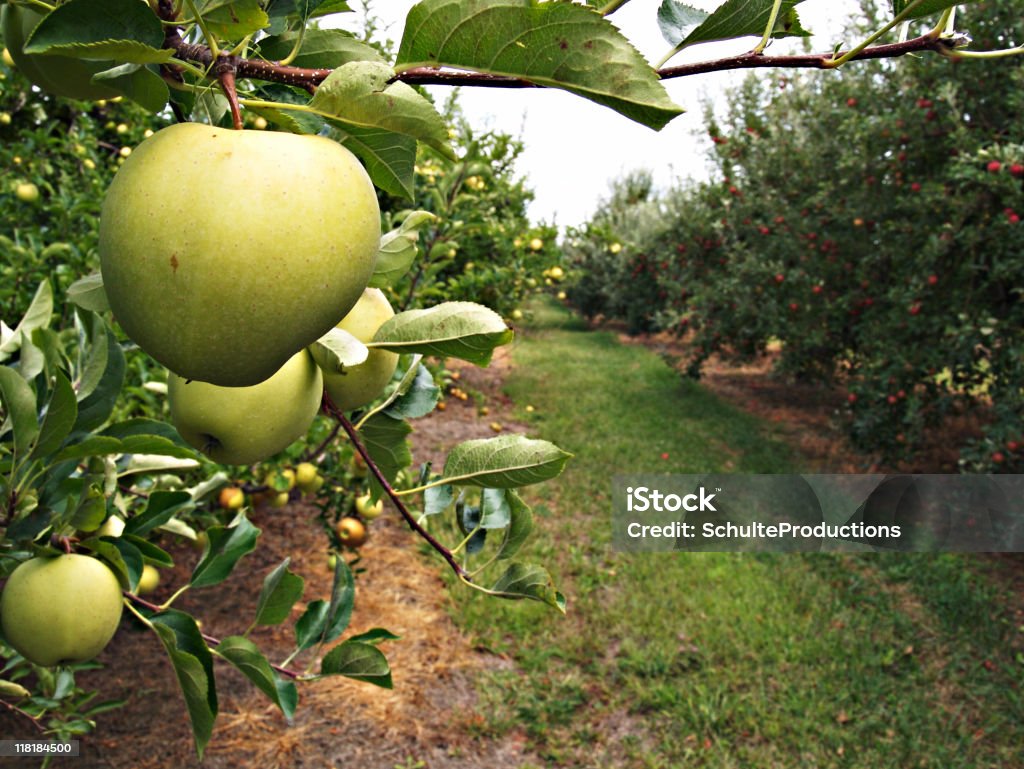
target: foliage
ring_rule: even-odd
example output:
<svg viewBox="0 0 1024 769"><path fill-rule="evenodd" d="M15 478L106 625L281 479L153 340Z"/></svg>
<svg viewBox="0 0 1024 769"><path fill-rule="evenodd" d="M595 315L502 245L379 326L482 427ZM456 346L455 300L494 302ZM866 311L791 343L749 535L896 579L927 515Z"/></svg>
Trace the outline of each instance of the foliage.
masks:
<svg viewBox="0 0 1024 769"><path fill-rule="evenodd" d="M693 331L693 374L713 351L746 358L781 342L780 370L796 376L842 381L849 388L848 430L857 444L892 459L907 455L929 437L928 429L957 413L975 410L989 419L984 437L963 448L963 469L1012 470L1024 460L1024 394L1020 391L1024 317L1019 285L1024 243L1024 135L1020 127L1024 67L987 61L936 69L917 61L897 65L865 64L832 76L785 76L773 81L751 78L734 94L722 122L708 116L717 172L712 182L641 202L616 198L580 233L573 257L586 271L572 297L584 313L626 318L632 330ZM965 11L965 22L983 45L1024 38L1024 30L1009 3L987 3ZM607 244L621 241L624 249L611 259Z"/></svg>

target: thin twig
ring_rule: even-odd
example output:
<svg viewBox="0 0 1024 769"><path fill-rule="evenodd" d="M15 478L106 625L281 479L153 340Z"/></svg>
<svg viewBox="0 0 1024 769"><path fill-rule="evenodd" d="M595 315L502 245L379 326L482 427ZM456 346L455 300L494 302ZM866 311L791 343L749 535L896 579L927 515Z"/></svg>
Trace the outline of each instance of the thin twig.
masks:
<svg viewBox="0 0 1024 769"><path fill-rule="evenodd" d="M13 712L21 715L30 720L40 733L45 733L46 731L45 727L37 721L37 718L12 704L4 700L0 699L0 705L2 705Z"/></svg>
<svg viewBox="0 0 1024 769"><path fill-rule="evenodd" d="M326 413L336 419L345 431L357 452L361 455L367 466L392 502L410 527L441 555L460 579L467 582L472 582L470 575L458 562L452 552L431 535L416 519L411 513L377 466L360 440L357 431L341 410L337 408L325 392L322 407Z"/></svg>
<svg viewBox="0 0 1024 769"><path fill-rule="evenodd" d="M334 440L337 436L341 428L340 422L336 422L330 434L314 449L306 453L302 458L301 462L308 462L319 456Z"/></svg>
<svg viewBox="0 0 1024 769"><path fill-rule="evenodd" d="M162 611L161 607L138 596L127 591L123 591L123 595L129 600L138 605L155 612ZM271 668L285 676L294 679L302 678L303 674L280 665L270 663ZM221 640L200 630L202 637L210 648L220 645Z"/></svg>

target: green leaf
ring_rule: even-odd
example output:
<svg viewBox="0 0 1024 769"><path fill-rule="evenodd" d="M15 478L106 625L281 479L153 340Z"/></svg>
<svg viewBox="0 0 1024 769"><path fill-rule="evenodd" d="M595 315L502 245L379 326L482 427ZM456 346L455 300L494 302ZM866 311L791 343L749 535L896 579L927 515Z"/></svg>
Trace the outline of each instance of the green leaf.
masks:
<svg viewBox="0 0 1024 769"><path fill-rule="evenodd" d="M88 532L98 529L107 516L106 498L101 490L89 487L81 498L69 522L74 528Z"/></svg>
<svg viewBox="0 0 1024 769"><path fill-rule="evenodd" d="M169 89L165 81L150 67L139 64L123 64L95 74L91 79L95 82L99 82L117 91L152 113L158 113L165 107L170 97Z"/></svg>
<svg viewBox="0 0 1024 769"><path fill-rule="evenodd" d="M533 525L533 519L532 512L529 506L525 504L516 492L512 490L506 490L506 498L509 504L511 519L498 553L496 557L500 560L508 559L514 556L532 533Z"/></svg>
<svg viewBox="0 0 1024 769"><path fill-rule="evenodd" d="M346 561L339 557L336 564L331 599L325 606L321 614L317 614L316 631L307 636L305 648L315 644L328 643L339 637L348 626L354 606L355 587L352 573Z"/></svg>
<svg viewBox="0 0 1024 769"><path fill-rule="evenodd" d="M8 429L13 431L13 445L15 456L21 458L29 454L40 432L40 428L37 418L37 410L36 395L30 386L17 371L7 366L0 366L0 404L3 408L3 421L0 425L0 435Z"/></svg>
<svg viewBox="0 0 1024 769"><path fill-rule="evenodd" d="M679 45L684 46L720 40L724 40L747 36L762 36L767 26L774 3L773 0L727 0L681 42L675 41ZM796 36L805 37L811 34L803 29L793 9L804 0L783 0L772 37L777 38Z"/></svg>
<svg viewBox="0 0 1024 769"><path fill-rule="evenodd" d="M455 159L449 143L448 127L431 102L409 85L401 82L388 82L396 75L388 65L376 62L358 61L345 64L335 70L318 87L308 106L320 114L342 123L342 130L351 125L357 128L383 130L404 135L426 143L448 158Z"/></svg>
<svg viewBox="0 0 1024 769"><path fill-rule="evenodd" d="M481 501L481 512L480 527L484 529L505 529L511 522L511 510L510 503L506 497L507 490L488 488L483 490Z"/></svg>
<svg viewBox="0 0 1024 769"><path fill-rule="evenodd" d="M382 325L368 346L399 352L416 353L459 358L481 366L489 364L494 348L511 342L514 332L507 327L501 316L483 305L461 301L443 303L429 309L405 311L397 314Z"/></svg>
<svg viewBox="0 0 1024 769"><path fill-rule="evenodd" d="M146 510L142 513L127 520L125 528L125 534L131 534L139 537L143 537L153 530L163 525L174 516L193 505L192 495L185 491L170 491L158 490L151 493L147 500Z"/></svg>
<svg viewBox="0 0 1024 769"><path fill-rule="evenodd" d="M156 544L144 538L129 534L123 534L121 538L135 547L141 554L145 562L150 562L157 566L168 568L174 567L174 561L170 555Z"/></svg>
<svg viewBox="0 0 1024 769"><path fill-rule="evenodd" d="M433 411L440 397L440 388L435 384L433 376L424 365L415 365L407 373L396 392L397 396L383 412L397 419L415 419L426 415ZM410 374L414 375L410 382Z"/></svg>
<svg viewBox="0 0 1024 769"><path fill-rule="evenodd" d="M491 588L491 592L507 598L527 598L543 602L557 609L564 614L566 609L565 597L556 590L549 574L542 566L512 563Z"/></svg>
<svg viewBox="0 0 1024 769"><path fill-rule="evenodd" d="M410 426L403 420L396 419L381 413L377 413L368 419L359 431L364 444L373 460L389 483L394 482L398 472L412 463L412 457L407 438L412 431ZM371 477L372 486L376 487L376 481Z"/></svg>
<svg viewBox="0 0 1024 769"><path fill-rule="evenodd" d="M424 0L410 10L397 60L399 72L418 67L446 66L524 79L540 85L560 88L611 108L640 123L658 130L683 111L671 100L653 68L613 24L591 8L567 2L537 2L533 0Z"/></svg>
<svg viewBox="0 0 1024 769"><path fill-rule="evenodd" d="M338 675L366 682L387 689L394 688L389 665L383 653L373 645L348 639L334 648L321 661L321 675Z"/></svg>
<svg viewBox="0 0 1024 769"><path fill-rule="evenodd" d="M392 286L407 273L418 253L417 242L419 238L419 229L438 220L437 216L427 211L418 210L410 213L398 228L387 233L382 237L374 272L368 285L381 288Z"/></svg>
<svg viewBox="0 0 1024 769"><path fill-rule="evenodd" d="M968 4L960 0L895 0L892 4L894 16L897 16L907 11L907 15L902 18L906 19L916 19L939 13L956 6ZM968 0L968 2L976 2L979 0Z"/></svg>
<svg viewBox="0 0 1024 769"><path fill-rule="evenodd" d="M675 47L704 21L710 16L709 12L698 9L677 0L663 0L657 14L658 25L665 40Z"/></svg>
<svg viewBox="0 0 1024 769"><path fill-rule="evenodd" d="M323 635L329 605L327 601L317 599L307 604L306 610L295 624L296 644L298 649L305 650L316 644Z"/></svg>
<svg viewBox="0 0 1024 769"><path fill-rule="evenodd" d="M226 2L215 0L201 5L199 9L207 28L212 34L227 40L239 40L268 26L270 22L268 15L260 5L260 0L230 0Z"/></svg>
<svg viewBox="0 0 1024 769"><path fill-rule="evenodd" d="M153 628L163 644L170 658L183 693L190 716L197 753L200 759L211 736L214 722L218 711L212 656L193 618L177 610L168 610L150 618Z"/></svg>
<svg viewBox="0 0 1024 769"><path fill-rule="evenodd" d="M56 374L52 393L43 417L38 439L30 457L34 459L46 456L57 450L70 433L77 417L77 403L74 392L69 381L62 371Z"/></svg>
<svg viewBox="0 0 1024 769"><path fill-rule="evenodd" d="M253 642L241 636L230 636L223 639L216 649L217 654L228 661L259 689L267 695L289 721L293 718L297 697L282 697L280 687L282 683L289 685L294 689L294 683L284 682L271 666L267 659Z"/></svg>
<svg viewBox="0 0 1024 769"><path fill-rule="evenodd" d="M58 460L62 460L114 454L128 454L159 455L167 457L175 457L188 460L194 460L196 453L193 449L184 447L162 436L152 435L134 435L122 439L98 433L69 446L58 454Z"/></svg>
<svg viewBox="0 0 1024 769"><path fill-rule="evenodd" d="M452 503L454 499L454 487L447 484L427 488L424 492L424 515L432 515L444 512Z"/></svg>
<svg viewBox="0 0 1024 769"><path fill-rule="evenodd" d="M150 8L137 0L69 0L43 18L27 40L24 50L26 54L56 54L93 60L116 60L120 62L149 63L165 63L173 57L173 50L162 49L164 38L162 25Z"/></svg>
<svg viewBox="0 0 1024 769"><path fill-rule="evenodd" d="M384 641L395 640L399 640L401 637L385 629L378 627L357 635L352 636L346 641L351 642L359 642L376 644Z"/></svg>
<svg viewBox="0 0 1024 769"><path fill-rule="evenodd" d="M331 121L331 125L339 140L362 160L374 185L387 193L400 198L412 199L414 195L415 162L417 142L413 137L378 129L367 129Z"/></svg>
<svg viewBox="0 0 1024 769"><path fill-rule="evenodd" d="M204 587L218 584L228 577L240 559L255 549L257 539L261 533L259 529L252 525L244 515L238 515L229 527L215 526L208 528L209 547L193 572L190 582L193 587Z"/></svg>
<svg viewBox="0 0 1024 769"><path fill-rule="evenodd" d="M326 372L337 373L344 373L346 368L360 365L366 361L369 351L365 345L350 333L340 328L334 327L310 346L309 350L318 366Z"/></svg>
<svg viewBox="0 0 1024 769"><path fill-rule="evenodd" d="M4 333L3 342L0 346L0 361L5 360L20 348L23 333L31 337L33 330L48 327L53 313L53 300L52 289L48 280L44 280L38 287L29 308L16 327L9 333Z"/></svg>
<svg viewBox="0 0 1024 769"><path fill-rule="evenodd" d="M257 606L255 622L260 625L276 625L282 623L289 617L292 607L301 597L304 586L303 578L287 569L291 560L287 558L265 577Z"/></svg>
<svg viewBox="0 0 1024 769"><path fill-rule="evenodd" d="M571 455L546 441L529 439L521 435L508 434L489 439L472 440L461 443L449 453L442 476L451 484L501 488L513 488L533 484L552 479L560 474Z"/></svg>
<svg viewBox="0 0 1024 769"><path fill-rule="evenodd" d="M105 312L110 309L103 283L102 275L97 272L76 281L67 289L67 299L74 304L87 310L98 313Z"/></svg>
<svg viewBox="0 0 1024 769"><path fill-rule="evenodd" d="M114 335L104 324L106 359L102 375L94 390L85 398L79 400L78 413L74 429L78 431L90 431L100 426L110 417L122 387L126 371L126 364L124 354Z"/></svg>
<svg viewBox="0 0 1024 769"><path fill-rule="evenodd" d="M304 68L333 70L351 61L371 61L385 63L385 60L376 49L354 38L350 33L336 29L307 29L304 35L300 51L290 65ZM261 56L272 61L278 61L289 55L298 36L298 32L289 32L282 35L267 38L259 42Z"/></svg>

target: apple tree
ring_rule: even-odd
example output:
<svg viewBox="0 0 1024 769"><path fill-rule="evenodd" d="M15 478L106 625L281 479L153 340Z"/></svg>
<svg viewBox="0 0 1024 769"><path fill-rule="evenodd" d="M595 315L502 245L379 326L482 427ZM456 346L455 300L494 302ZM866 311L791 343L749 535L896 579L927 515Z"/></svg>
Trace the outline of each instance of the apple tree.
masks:
<svg viewBox="0 0 1024 769"><path fill-rule="evenodd" d="M373 305L438 255L419 253L420 231L441 215L453 216L456 197L430 214L411 207L380 236L378 196L415 200L418 147L457 163L448 125L420 85L564 89L657 130L681 113L662 81L719 69L805 66L833 69L855 59L929 52L945 58L969 58L968 39L953 26L953 1L897 1L893 18L851 50L790 57L764 54L772 38L805 35L792 0L728 0L712 13L665 0L656 17L671 49L655 70L609 19L625 1L425 0L411 8L397 54L391 58L344 29L345 0L67 0L8 0L3 7L3 33L11 63L40 89L74 100L125 98L154 113L155 126L174 120L130 151L105 193L95 235L102 270L71 285L58 324L50 281L43 280L23 315L0 327L0 525L0 562L7 581L0 606L9 652L3 702L41 729L63 737L88 731L98 710L74 684L73 673L115 623L107 598L116 579L126 610L152 633L177 673L200 756L210 738L218 709L215 664L234 665L288 717L296 709L301 682L337 674L388 687L392 674L380 645L395 638L383 628L347 638L356 584L346 559L337 557L331 594L308 602L294 623L294 649L273 661L258 645L260 628L285 622L303 596L304 583L285 559L266 575L249 631L225 638L174 605L182 594L222 583L257 544L261 533L226 481L208 460L246 463L271 456L302 436L319 447L342 440L370 486L364 516L384 497L467 588L502 598L533 599L564 612L565 602L544 567L515 558L533 528L531 511L517 490L558 476L570 456L553 444L512 434L458 444L440 469L415 467L406 441L412 421L433 411L439 395L423 356L454 357L482 366L514 334L499 314L469 297L346 320L369 291ZM167 391L173 423L119 413L119 397L131 384L126 355L136 349L170 369ZM159 604L139 594L152 583L152 568L171 564L165 536L202 540L203 554L188 579ZM752 36L760 40L749 53L718 61L669 66L675 53L703 42ZM96 586L77 600L95 603L100 621L69 646L80 618L59 610L71 582ZM886 46L873 46L889 29L926 19L923 33ZM317 404L334 425L324 438L308 433ZM202 532L193 524L210 512L214 492L220 509ZM526 249L540 253L548 246L539 234L529 233ZM294 480L276 476L266 490L285 492ZM358 540L359 529L339 524L338 539ZM488 185L486 168L472 175L476 193ZM53 630L25 636L23 622ZM557 263L546 270L553 283L564 274ZM441 517L454 518L455 527L436 527Z"/></svg>

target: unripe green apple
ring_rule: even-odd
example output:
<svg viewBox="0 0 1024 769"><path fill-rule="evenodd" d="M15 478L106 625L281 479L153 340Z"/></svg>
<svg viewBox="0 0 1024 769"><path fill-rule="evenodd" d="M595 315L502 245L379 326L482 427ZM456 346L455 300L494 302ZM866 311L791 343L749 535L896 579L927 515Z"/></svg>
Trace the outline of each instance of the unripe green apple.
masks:
<svg viewBox="0 0 1024 769"><path fill-rule="evenodd" d="M125 521L117 515L112 515L107 518L96 532L96 536L102 536L119 537L123 534L125 527Z"/></svg>
<svg viewBox="0 0 1024 769"><path fill-rule="evenodd" d="M382 514L383 510L383 499L378 499L376 503L371 504L371 495L367 493L356 498L355 504L356 510L365 520L373 520Z"/></svg>
<svg viewBox="0 0 1024 769"><path fill-rule="evenodd" d="M162 129L138 146L119 170L104 199L99 228L101 267L106 293L115 318L134 342L181 378L231 387L253 386L267 379L295 354L331 329L354 307L373 272L379 247L380 225L376 193L364 169L347 149L325 137L250 130L231 130L195 123L181 123ZM168 196L168 187L192 191Z"/></svg>
<svg viewBox="0 0 1024 769"><path fill-rule="evenodd" d="M113 571L98 559L78 554L67 554L54 557L35 557L19 565L10 576L0 598L0 619L7 642L27 659L38 665L49 666L88 661L100 653L113 636L120 622L122 607L121 587Z"/></svg>
<svg viewBox="0 0 1024 769"><path fill-rule="evenodd" d="M139 579L136 589L136 595L143 595L151 593L156 589L160 581L160 573L155 567L149 564L144 564L142 573Z"/></svg>
<svg viewBox="0 0 1024 769"><path fill-rule="evenodd" d="M15 195L19 200L28 203L33 203L39 200L40 195L38 187L32 183L25 182L17 184L14 189Z"/></svg>
<svg viewBox="0 0 1024 769"><path fill-rule="evenodd" d="M323 386L320 370L306 351L302 350L267 380L251 387L222 387L198 381L189 382L173 374L168 377L168 400L172 421L183 438L215 461L225 464L250 464L264 460L277 453L305 434L319 410Z"/></svg>
<svg viewBox="0 0 1024 769"><path fill-rule="evenodd" d="M318 470L316 465L308 462L302 462L295 469L295 483L300 486L308 486L313 483L318 475Z"/></svg>
<svg viewBox="0 0 1024 769"><path fill-rule="evenodd" d="M14 66L30 81L51 94L75 99L92 100L115 97L119 93L110 87L92 82L93 75L114 67L113 61L92 61L71 57L47 54L25 54L23 50L26 40L45 15L23 5L15 5L8 3L2 7L0 20L5 46L5 64L9 56Z"/></svg>
<svg viewBox="0 0 1024 769"><path fill-rule="evenodd" d="M356 366L348 367L343 374L324 369L325 388L336 406L344 412L366 405L374 400L391 380L398 363L398 354L388 351L371 348L365 362ZM364 343L370 342L381 326L396 314L381 289L369 288L364 291L356 304L337 325Z"/></svg>

